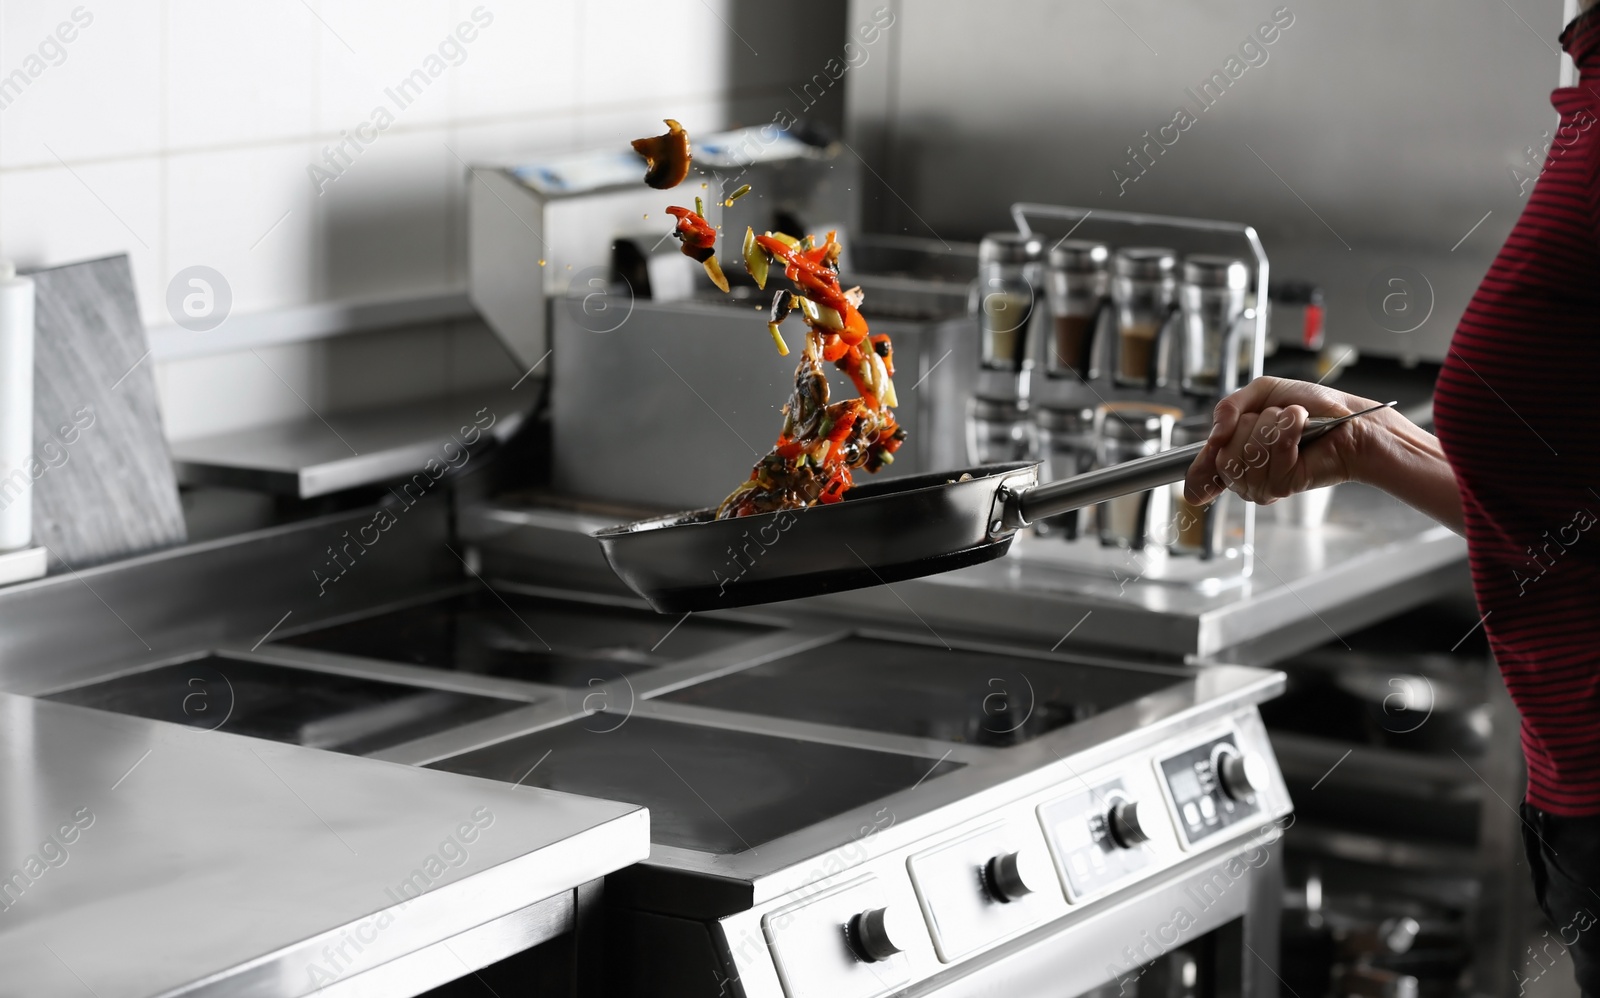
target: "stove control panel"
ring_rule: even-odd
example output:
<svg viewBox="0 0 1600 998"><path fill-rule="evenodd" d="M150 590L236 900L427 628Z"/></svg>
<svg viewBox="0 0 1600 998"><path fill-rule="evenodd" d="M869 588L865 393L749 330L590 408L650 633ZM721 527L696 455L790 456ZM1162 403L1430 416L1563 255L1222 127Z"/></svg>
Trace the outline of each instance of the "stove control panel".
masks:
<svg viewBox="0 0 1600 998"><path fill-rule="evenodd" d="M819 995L828 998L873 998L907 984L912 976L906 953L919 948L926 953L926 932L910 904L891 902L878 878L868 875L770 912L761 921L785 993L792 998Z"/></svg>
<svg viewBox="0 0 1600 998"><path fill-rule="evenodd" d="M1093 786L1089 790L1048 801L1038 807L1038 815L1060 875L1074 901L1096 894L1143 872L1151 862L1150 840L1155 829L1151 822L1163 820L1158 806L1140 801L1124 779L1118 777Z"/></svg>
<svg viewBox="0 0 1600 998"><path fill-rule="evenodd" d="M1290 806L1264 727L1253 706L1196 725L1184 726L1093 764L1066 757L1041 778L1031 773L1014 794L957 812L928 812L923 834L875 836L860 864L813 880L718 920L733 974L746 994L768 998L872 998L917 991L946 990L942 981L977 980L988 956L1050 938L1092 939L1061 958L1077 962L1103 944L1108 927L1128 905L1156 913L1171 901L1164 888L1177 871L1234 856Z"/></svg>
<svg viewBox="0 0 1600 998"><path fill-rule="evenodd" d="M1008 823L997 823L909 857L907 866L940 961L948 963L1061 913L1065 908L1058 883L1037 837L1020 835Z"/></svg>
<svg viewBox="0 0 1600 998"><path fill-rule="evenodd" d="M1018 902L1035 892L1049 889L1055 885L1050 878L1050 872L1035 849L1022 849L992 856L985 865L983 873L983 886L993 899L1003 903Z"/></svg>
<svg viewBox="0 0 1600 998"><path fill-rule="evenodd" d="M852 952L864 962L875 963L888 960L910 948L912 942L908 935L910 928L903 920L897 917L898 909L880 907L857 913L845 923L846 940Z"/></svg>
<svg viewBox="0 0 1600 998"><path fill-rule="evenodd" d="M1187 849L1236 824L1256 819L1262 813L1256 792L1270 778L1264 761L1240 747L1236 735L1231 732L1159 761L1158 767L1171 804L1182 844Z"/></svg>

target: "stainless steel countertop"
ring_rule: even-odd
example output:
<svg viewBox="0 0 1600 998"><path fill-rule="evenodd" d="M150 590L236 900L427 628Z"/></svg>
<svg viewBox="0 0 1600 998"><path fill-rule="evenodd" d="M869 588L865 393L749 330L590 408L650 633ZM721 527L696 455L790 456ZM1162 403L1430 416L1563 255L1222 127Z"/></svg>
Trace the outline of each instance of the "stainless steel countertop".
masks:
<svg viewBox="0 0 1600 998"><path fill-rule="evenodd" d="M166 995L303 995L329 984L328 994L342 993L365 971L410 995L418 981L395 984L397 961L428 951L458 977L486 962L472 930L506 918L648 856L648 813L642 808L201 730L0 693L0 879L0 994L11 996L86 994L114 998ZM428 889L401 906L401 885L418 870Z"/></svg>
<svg viewBox="0 0 1600 998"><path fill-rule="evenodd" d="M1201 661L1266 664L1310 647L1341 639L1339 635L1431 599L1465 569L1465 539L1377 489L1342 484L1335 493L1327 523L1311 529L1277 525L1269 508L1257 513L1254 576L1213 590L1140 579L1135 559L1119 580L1013 554L994 562L947 574L808 601L847 614L911 619L908 610L930 625L1036 635L1049 646L1072 632L1061 648L1086 645ZM1018 543L1052 543L1029 537Z"/></svg>

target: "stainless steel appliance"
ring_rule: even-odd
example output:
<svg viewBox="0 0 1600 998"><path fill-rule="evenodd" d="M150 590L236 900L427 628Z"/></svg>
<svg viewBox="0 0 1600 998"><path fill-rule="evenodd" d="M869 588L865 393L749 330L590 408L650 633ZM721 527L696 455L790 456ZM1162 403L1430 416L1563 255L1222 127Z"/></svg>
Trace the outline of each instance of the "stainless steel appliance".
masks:
<svg viewBox="0 0 1600 998"><path fill-rule="evenodd" d="M752 464L772 445L782 425L780 408L792 390L796 357L779 357L765 329L766 296L751 285L735 287L733 297L714 293L674 303L624 297L617 306L632 309L627 322L599 330L574 299L557 300L552 306L551 417L553 446L552 485L566 495L667 509L715 505L749 475ZM845 276L844 282L864 287L873 331L893 336L900 402L895 416L910 434L892 466L864 481L946 469L962 464L962 412L949 401L960 396L961 360L975 339L965 312L965 282L956 289L923 289L915 279ZM835 372L834 397L848 397L854 390Z"/></svg>
<svg viewBox="0 0 1600 998"><path fill-rule="evenodd" d="M695 143L693 173L679 189L661 192L642 185L643 163L625 148L576 155L542 163L473 167L469 189L470 290L473 304L526 369L550 375L554 488L570 496L671 509L716 503L741 480L778 434L780 407L793 380L794 360L778 357L757 313L770 302L736 261L743 231L842 232L844 285L862 287L874 331L893 336L901 403L896 415L911 437L886 475L912 474L961 464L962 416L947 411L949 398L964 397L962 380L976 374L975 335L963 319L976 268L976 247L890 237L857 238L858 162L837 147L768 126L708 136ZM723 269L733 283L730 294L719 293L670 238L672 220L663 209L704 194L708 220L722 230ZM727 195L746 183L752 190L730 204Z"/></svg>
<svg viewBox="0 0 1600 998"><path fill-rule="evenodd" d="M46 697L498 780L649 806L653 843L649 859L605 883L607 993L709 995L963 994L1078 995L1113 981L1143 988L1188 972L1225 993L1271 994L1279 891L1275 823L1290 807L1255 705L1279 691L1281 675L1254 669L1141 666L836 622L811 610L656 617L632 599L577 591L557 564L513 555L508 544L472 558L488 575L442 586L414 568L381 600L308 612L267 637L196 639L175 619L142 631L157 647L187 651L104 658L103 649L64 647L55 672L13 672L8 682ZM157 584L167 603L206 607L221 622L293 588L303 550L339 523L318 521L277 533L272 544L214 545L99 571L94 588L116 603ZM255 574L248 609L205 589L223 560L249 555ZM24 606L45 618L68 608L82 587L58 583L0 604L8 620ZM435 539L396 533L389 556L422 564Z"/></svg>
<svg viewBox="0 0 1600 998"><path fill-rule="evenodd" d="M677 191L659 191L643 185L644 162L624 145L537 162L477 165L469 169L468 202L469 291L473 304L525 368L543 359L549 346L550 304L575 288L580 298L610 285L615 241L619 238L650 231L646 249L666 236L673 227L664 207L705 194L708 221L738 235L749 225L764 229L854 229L858 166L836 150L771 125L695 137L691 175ZM751 194L727 206L725 197L746 182L753 186Z"/></svg>
<svg viewBox="0 0 1600 998"><path fill-rule="evenodd" d="M612 986L618 994L852 996L991 993L996 986L1020 995L1079 994L1108 981L1132 981L1178 945L1207 949L1209 986L1255 994L1273 993L1271 971L1249 954L1272 952L1275 820L1288 811L1253 703L1276 692L1277 675L1223 668L1197 676L982 645L952 644L873 628L819 633L784 631L765 638L738 663L689 663L607 684L587 711L564 702L517 731L493 719L380 755L454 772L647 804L653 816L652 858L608 883L614 941L627 955Z"/></svg>

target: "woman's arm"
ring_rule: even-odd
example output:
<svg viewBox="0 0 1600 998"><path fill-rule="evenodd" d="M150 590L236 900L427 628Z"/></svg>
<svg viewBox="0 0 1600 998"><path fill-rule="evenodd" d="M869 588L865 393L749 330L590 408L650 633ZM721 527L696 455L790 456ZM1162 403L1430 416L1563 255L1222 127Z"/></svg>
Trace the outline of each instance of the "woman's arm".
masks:
<svg viewBox="0 0 1600 998"><path fill-rule="evenodd" d="M1186 498L1197 505L1211 502L1226 489L1263 505L1311 488L1351 481L1378 487L1461 534L1465 530L1458 486L1437 438L1389 408L1344 425L1299 453L1298 444L1308 416L1342 416L1380 403L1324 386L1264 376L1221 401L1216 408L1213 430L1202 452L1191 465L1185 484Z"/></svg>

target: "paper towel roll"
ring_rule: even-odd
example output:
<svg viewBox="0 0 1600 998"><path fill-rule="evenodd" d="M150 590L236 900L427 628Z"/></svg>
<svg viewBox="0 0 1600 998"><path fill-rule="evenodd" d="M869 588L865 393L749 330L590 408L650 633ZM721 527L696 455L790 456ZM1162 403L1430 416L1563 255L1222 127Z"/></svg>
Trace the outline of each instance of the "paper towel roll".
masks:
<svg viewBox="0 0 1600 998"><path fill-rule="evenodd" d="M34 284L30 278L16 275L13 265L0 261L0 552L29 547L32 537L32 486L34 355Z"/></svg>

